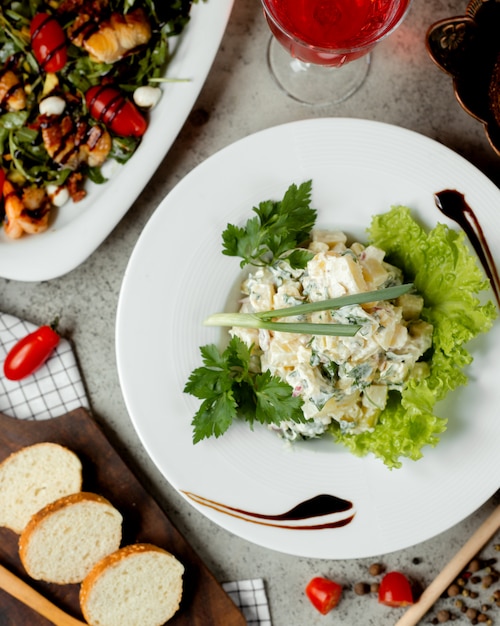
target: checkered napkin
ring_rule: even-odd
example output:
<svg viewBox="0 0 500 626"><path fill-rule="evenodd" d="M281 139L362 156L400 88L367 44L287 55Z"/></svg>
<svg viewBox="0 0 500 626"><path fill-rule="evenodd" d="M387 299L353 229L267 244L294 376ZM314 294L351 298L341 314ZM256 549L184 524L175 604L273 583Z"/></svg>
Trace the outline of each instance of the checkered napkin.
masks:
<svg viewBox="0 0 500 626"><path fill-rule="evenodd" d="M3 363L6 355L16 342L37 328L38 326L8 314L0 312L0 412L15 418L37 420L55 418L80 407L89 408L89 403L73 350L69 341L62 338L51 356L42 367L31 376L23 379L22 383L10 381L3 376ZM223 588L242 612L247 621L248 626L271 626L271 622L264 582L261 578L223 583Z"/></svg>
<svg viewBox="0 0 500 626"><path fill-rule="evenodd" d="M89 408L88 401L72 347L66 339L62 338L50 359L33 375L23 380L21 384L15 381L9 381L3 374L2 368L0 377L0 412L10 416L22 419L42 420L57 417L80 407ZM0 360L2 367L6 355L16 342L37 328L35 325L8 314L0 313Z"/></svg>
<svg viewBox="0 0 500 626"><path fill-rule="evenodd" d="M240 609L246 619L248 626L271 626L271 620L266 592L263 579L252 579L233 582L222 583L222 587Z"/></svg>

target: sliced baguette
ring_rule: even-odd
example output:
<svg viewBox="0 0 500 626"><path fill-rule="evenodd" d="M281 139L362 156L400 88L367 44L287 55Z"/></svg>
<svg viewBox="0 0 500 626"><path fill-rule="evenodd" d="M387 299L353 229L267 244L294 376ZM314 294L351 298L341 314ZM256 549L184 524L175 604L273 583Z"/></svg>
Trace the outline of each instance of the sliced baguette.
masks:
<svg viewBox="0 0 500 626"><path fill-rule="evenodd" d="M102 559L91 571L83 581L80 590L80 604L85 620L92 626L160 626L170 619L178 610L182 596L184 566L170 553L152 544L142 543L126 546Z"/></svg>
<svg viewBox="0 0 500 626"><path fill-rule="evenodd" d="M76 454L64 446L49 442L44 442L25 447L11 454L0 465L0 526L7 527L17 533L21 533L33 515L49 503L66 495L80 491L82 486L82 465Z"/></svg>
<svg viewBox="0 0 500 626"><path fill-rule="evenodd" d="M19 538L19 555L27 573L34 579L60 584L79 583L99 560L118 549L122 538L122 515L108 500L96 493L80 492L59 499L49 504L33 516Z"/></svg>

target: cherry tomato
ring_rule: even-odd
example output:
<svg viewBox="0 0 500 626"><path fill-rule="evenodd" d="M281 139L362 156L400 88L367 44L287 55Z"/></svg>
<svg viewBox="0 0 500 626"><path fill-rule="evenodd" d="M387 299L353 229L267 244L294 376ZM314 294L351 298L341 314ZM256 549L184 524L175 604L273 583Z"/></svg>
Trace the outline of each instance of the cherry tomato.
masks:
<svg viewBox="0 0 500 626"><path fill-rule="evenodd" d="M9 380L18 381L30 375L43 365L58 344L60 339L59 335L52 326L45 325L40 327L17 342L8 353L4 362L4 374Z"/></svg>
<svg viewBox="0 0 500 626"><path fill-rule="evenodd" d="M65 32L54 16L46 13L38 13L33 18L30 25L31 43L32 49L36 59L42 69L48 72L56 72L62 69L65 65L67 61L67 42Z"/></svg>
<svg viewBox="0 0 500 626"><path fill-rule="evenodd" d="M379 603L393 607L403 607L413 604L413 596L410 582L405 575L397 571L393 571L384 575L379 586L378 599Z"/></svg>
<svg viewBox="0 0 500 626"><path fill-rule="evenodd" d="M313 605L321 614L325 615L331 611L339 603L342 592L342 586L332 580L322 577L316 577L310 580L305 590L307 596Z"/></svg>
<svg viewBox="0 0 500 626"><path fill-rule="evenodd" d="M126 137L131 136L140 137L145 133L147 126L147 122L134 103L129 100L116 88L110 85L98 85L90 88L86 93L86 102L91 116L103 123L113 132L118 135Z"/></svg>

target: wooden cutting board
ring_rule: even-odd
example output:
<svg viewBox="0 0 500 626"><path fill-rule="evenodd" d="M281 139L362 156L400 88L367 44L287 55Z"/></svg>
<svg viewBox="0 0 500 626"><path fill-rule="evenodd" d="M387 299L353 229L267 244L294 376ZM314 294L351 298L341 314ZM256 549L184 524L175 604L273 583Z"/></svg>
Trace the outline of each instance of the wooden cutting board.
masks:
<svg viewBox="0 0 500 626"><path fill-rule="evenodd" d="M151 542L173 553L185 566L183 598L179 612L167 623L171 626L246 626L245 618L195 552L127 466L96 423L85 409L80 408L58 418L37 421L16 419L0 414L0 461L24 446L44 441L51 441L68 447L78 455L83 465L83 490L97 492L110 500L123 516L123 545L138 542ZM18 535L6 528L0 528L0 562L61 608L78 619L82 619L78 601L79 585L55 585L32 580L26 573L18 557ZM49 626L49 622L4 592L0 590L0 625L5 626L16 626L27 624L31 626Z"/></svg>

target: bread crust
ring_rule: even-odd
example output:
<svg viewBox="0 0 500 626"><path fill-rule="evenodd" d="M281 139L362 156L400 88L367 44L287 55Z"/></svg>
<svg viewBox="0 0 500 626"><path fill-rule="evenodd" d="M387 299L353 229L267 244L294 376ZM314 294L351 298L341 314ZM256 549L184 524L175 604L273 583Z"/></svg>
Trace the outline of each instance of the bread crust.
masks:
<svg viewBox="0 0 500 626"><path fill-rule="evenodd" d="M160 553L172 558L174 562L181 572L177 582L178 587L176 595L171 598L172 608L170 612L161 623L167 621L178 611L182 597L182 575L184 571L184 566L173 554L162 548L153 544L147 543L138 543L125 546L105 557L96 564L81 583L80 592L80 604L83 616L88 623L92 626L92 617L87 607L90 595L99 579L121 562L134 555L149 553Z"/></svg>
<svg viewBox="0 0 500 626"><path fill-rule="evenodd" d="M82 464L77 454L65 446L52 442L41 442L28 446L26 446L12 453L0 463L0 525L4 525L18 534L22 532L32 515L52 501L69 494L71 492L80 492L82 485ZM63 453L71 470L71 475L66 476L63 480L49 481L46 476L40 477L40 470L47 471L47 465L50 461L49 456ZM16 475L18 462L21 470L24 464L33 474L37 474L30 485L21 484L27 480L20 472ZM22 495L23 506L7 503L15 480L16 496ZM31 507L27 507L26 500L31 501ZM36 464L40 465L39 471L36 468ZM7 513L7 508L14 509ZM59 489L55 486L59 482ZM60 485L65 482L64 488Z"/></svg>
<svg viewBox="0 0 500 626"><path fill-rule="evenodd" d="M89 492L78 492L60 498L48 504L32 516L21 535L19 539L19 547L21 559L25 553L27 544L38 527L41 522L56 512L70 505L80 502L86 502L93 501L113 506L109 500L98 494Z"/></svg>
<svg viewBox="0 0 500 626"><path fill-rule="evenodd" d="M78 468L78 491L54 498L36 510L19 531L18 551L20 559L28 575L36 579L58 584L80 583L80 606L86 621L92 626L92 612L100 614L102 607L102 588L95 588L101 577L112 571L116 572L104 581L104 590L117 588L115 608L119 616L119 609L125 607L127 613L121 612L122 618L131 626L161 626L178 612L182 598L184 566L172 553L151 543L137 543L120 548L122 515L107 498L98 493L81 491L82 479L82 464L77 455L66 447L49 442L42 442L21 449L13 453L0 464L0 505L2 496L2 477L5 484L17 479L16 466L2 476L1 471L22 454L28 454L32 448L46 447L48 451L54 447L64 450L76 463L68 463L72 472ZM53 489L49 474L57 469L52 461L42 479L37 483L37 464L29 460L26 466L30 473L29 481L31 492L37 489ZM61 510L80 504L97 503L110 508L95 514L92 507L84 507L84 516L79 515L79 506L74 510L68 509L68 514L57 515ZM121 601L120 592L123 588L124 598L136 580L143 589L136 594L135 607ZM123 626L121 619L115 620L105 612L103 623L98 616L93 625L108 626ZM132 559L140 554L155 554L164 555L169 558ZM100 545L100 556L95 555L97 532L103 541ZM94 591L97 595L92 601L89 614L87 607L88 598ZM13 502L17 486L10 494L6 492L4 500L10 495ZM114 521L114 528L108 517L109 513ZM122 580L129 589L124 589L121 584ZM100 523L98 532L95 521ZM124 561L124 569L119 567ZM43 465L43 453L40 457ZM126 621L130 615L132 621Z"/></svg>
<svg viewBox="0 0 500 626"><path fill-rule="evenodd" d="M111 502L102 495L90 492L80 492L67 495L50 503L34 514L19 537L19 556L22 563L28 573L32 576L28 552L30 547L30 543L35 534L43 524L47 520L53 515L67 507L80 503L90 502L94 502L106 505L115 511L122 521L122 514L113 506ZM66 584L61 581L48 580L47 582L61 582L61 584ZM66 582L81 582L72 580Z"/></svg>

